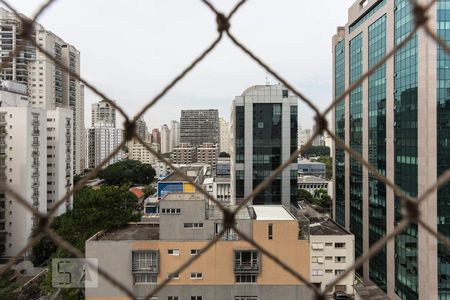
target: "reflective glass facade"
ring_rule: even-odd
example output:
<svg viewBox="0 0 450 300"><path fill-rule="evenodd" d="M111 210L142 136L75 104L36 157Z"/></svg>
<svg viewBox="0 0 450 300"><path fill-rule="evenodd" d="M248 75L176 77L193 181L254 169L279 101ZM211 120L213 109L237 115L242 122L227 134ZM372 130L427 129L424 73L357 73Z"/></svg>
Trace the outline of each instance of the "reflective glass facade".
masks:
<svg viewBox="0 0 450 300"><path fill-rule="evenodd" d="M353 159L350 159L350 230L355 236L355 253L356 257L360 256L363 252L363 234L362 211L362 164ZM349 143L351 148L362 154L362 86L359 86L350 93L350 136ZM350 41L349 45L350 69L349 80L351 84L358 79L362 75L363 67L363 41L362 32Z"/></svg>
<svg viewBox="0 0 450 300"><path fill-rule="evenodd" d="M384 64L371 75L368 80L368 121L369 125L368 132L369 161L378 171L381 175L386 175L386 65ZM369 174L369 245L371 246L386 233L386 185ZM386 55L386 15L384 15L368 27L368 64L370 68ZM381 251L370 259L369 270L370 279L380 287L386 291L386 247Z"/></svg>
<svg viewBox="0 0 450 300"><path fill-rule="evenodd" d="M290 155L297 151L298 147L298 106L290 106L290 121L291 129L290 133L291 141L290 139L291 146ZM295 203L298 199L298 191L297 187L298 175L298 170L291 170L290 173L291 203ZM296 159L293 163L297 163Z"/></svg>
<svg viewBox="0 0 450 300"><path fill-rule="evenodd" d="M336 145L335 154L335 180L336 188L335 199L336 221L343 226L345 226L345 153L343 149L337 146ZM345 40L338 42L335 48L335 96L338 97L344 92L345 88ZM335 113L335 127L336 135L343 141L345 141L345 100L341 100L336 106Z"/></svg>
<svg viewBox="0 0 450 300"><path fill-rule="evenodd" d="M236 163L244 163L244 154L245 132L245 119L244 106L236 106L236 112L235 119L236 117L235 126L235 143L236 143L235 147ZM236 170L236 198L241 199L245 197L244 192L244 170Z"/></svg>
<svg viewBox="0 0 450 300"><path fill-rule="evenodd" d="M282 123L281 119L282 113L282 103L258 103L253 105L253 189L266 178L270 176L273 171L281 165L282 133ZM271 184L253 199L253 204L281 204L281 175L271 183Z"/></svg>
<svg viewBox="0 0 450 300"><path fill-rule="evenodd" d="M394 61L394 96L395 100L394 125L394 151L395 183L401 188L412 196L417 196L418 177L417 152L418 143L417 122L418 115L417 104L418 99L417 86L417 71L418 67L417 54L417 34L410 42L396 53ZM402 234L396 236L395 243L395 271L396 275L395 292L401 299L418 299L418 282L417 225L412 225ZM413 27L410 0L396 0L395 21L395 43L399 44L409 33ZM396 224L401 218L401 204L397 197L395 203L395 220Z"/></svg>
<svg viewBox="0 0 450 300"><path fill-rule="evenodd" d="M438 176L442 174L445 170L450 168L450 58L442 48L438 47L437 76L437 146ZM450 252L443 244L438 244L438 285L439 299L450 299ZM447 184L438 191L437 216L437 229L444 235L450 237L450 184ZM450 45L450 0L438 0L437 23L437 33L441 39L445 40Z"/></svg>

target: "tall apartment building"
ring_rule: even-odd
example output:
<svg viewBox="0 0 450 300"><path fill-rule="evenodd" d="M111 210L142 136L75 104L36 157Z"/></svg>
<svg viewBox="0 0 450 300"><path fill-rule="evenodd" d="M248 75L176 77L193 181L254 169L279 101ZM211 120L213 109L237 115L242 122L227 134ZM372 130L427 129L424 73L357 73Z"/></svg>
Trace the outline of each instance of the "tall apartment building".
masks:
<svg viewBox="0 0 450 300"><path fill-rule="evenodd" d="M195 147L188 143L182 143L175 147L173 151L172 158L174 164L189 164L193 163L197 161L197 151Z"/></svg>
<svg viewBox="0 0 450 300"><path fill-rule="evenodd" d="M449 112L450 57L423 31L419 29L410 42L379 68L361 85L355 89L336 106L333 116L336 134L349 146L356 150L381 173L413 197L420 195L434 184L441 173L450 167L450 150L448 144L450 133L448 128ZM392 299L450 299L450 252L421 227L413 224L403 233L392 239L382 251L365 263L360 273L383 288ZM345 27L339 27L333 39L334 79L334 98L338 96L410 33L414 25L410 2L406 0L355 1L350 8L348 21ZM366 253L373 244L388 232L392 231L401 218L401 203L391 190L378 180L340 148L336 147L334 151L334 176L336 183L334 202L336 221L343 225L355 235L356 257ZM420 211L422 219L434 229L450 237L450 185L447 184L421 204ZM439 0L428 11L430 29L449 43L450 37L450 2ZM417 2L424 5L430 3L422 0Z"/></svg>
<svg viewBox="0 0 450 300"><path fill-rule="evenodd" d="M299 132L299 140L298 142L300 147L306 144L310 139L312 135L311 130L312 129L300 129Z"/></svg>
<svg viewBox="0 0 450 300"><path fill-rule="evenodd" d="M203 143L203 144L197 147L197 162L207 164L209 164L214 172L216 169L219 153L219 148L217 144L209 143Z"/></svg>
<svg viewBox="0 0 450 300"><path fill-rule="evenodd" d="M112 152L122 143L123 139L123 129L114 128L111 124L101 123L96 123L95 126L86 130L87 150L87 168L95 168L99 164ZM116 162L120 161L123 157L122 151L121 151L110 159L105 165L105 167Z"/></svg>
<svg viewBox="0 0 450 300"><path fill-rule="evenodd" d="M144 118L141 118L136 121L136 134L141 137L141 139L145 140L147 139L147 135L148 131L146 123L143 119Z"/></svg>
<svg viewBox="0 0 450 300"><path fill-rule="evenodd" d="M220 141L219 147L221 153L222 152L230 153L230 124L225 119L221 118L219 120Z"/></svg>
<svg viewBox="0 0 450 300"><path fill-rule="evenodd" d="M164 124L161 129L161 153L168 153L172 152L170 148L171 144L170 137L171 139L171 132L167 124Z"/></svg>
<svg viewBox="0 0 450 300"><path fill-rule="evenodd" d="M162 144L161 143L161 134L159 130L160 129L154 128L152 131L152 143Z"/></svg>
<svg viewBox="0 0 450 300"><path fill-rule="evenodd" d="M181 110L180 127L180 143L189 143L195 147L204 143L212 143L217 144L220 142L219 135L219 124L218 109L207 109L205 110Z"/></svg>
<svg viewBox="0 0 450 300"><path fill-rule="evenodd" d="M10 80L28 84L28 94L30 103L34 106L48 110L54 110L58 107L73 109L73 154L74 173L79 174L84 168L85 157L84 124L84 88L76 78L65 72L51 60L29 43L25 42L27 47L19 53L17 58L7 64L0 74L1 80ZM37 43L73 72L80 74L80 54L77 49L35 22L35 30L33 34ZM7 57L10 51L14 51L23 41L18 37L21 31L21 22L14 14L0 7L0 30L1 38L0 53L2 57Z"/></svg>
<svg viewBox="0 0 450 300"><path fill-rule="evenodd" d="M91 125L93 127L95 123L104 123L113 125L113 127L116 127L116 109L112 106L106 101L103 100L92 104Z"/></svg>
<svg viewBox="0 0 450 300"><path fill-rule="evenodd" d="M180 144L180 124L178 121L172 120L170 123L170 152L173 152L173 149Z"/></svg>
<svg viewBox="0 0 450 300"><path fill-rule="evenodd" d="M252 192L254 188L270 175L279 166L291 156L297 149L297 116L298 98L294 96L284 87L280 85L256 85L247 89L241 96L237 96L233 102L231 121L231 184L232 200L239 201ZM288 205L292 202L297 200L297 163L295 162L282 172L281 176L273 181L267 188L253 199L253 204L279 204Z"/></svg>
<svg viewBox="0 0 450 300"><path fill-rule="evenodd" d="M86 242L86 257L99 258L99 267L112 274L126 286L135 292L138 298L146 295L170 275L173 279L155 295L159 299L176 299L215 300L229 299L236 300L309 299L313 296L309 288L250 244L240 239L234 231L228 230L219 241L203 254L199 251L222 230L222 214L215 206L209 206L204 196L200 194L169 193L160 202L159 223L143 223L131 224L124 228L96 234ZM244 207L236 216L237 226L244 232L270 252L274 253L298 273L309 279L309 240L299 233L299 220L282 206L261 206L259 207ZM127 299L123 292L99 276L98 287L86 289L86 300L117 298ZM175 273L176 269L194 255L202 255L181 273Z"/></svg>

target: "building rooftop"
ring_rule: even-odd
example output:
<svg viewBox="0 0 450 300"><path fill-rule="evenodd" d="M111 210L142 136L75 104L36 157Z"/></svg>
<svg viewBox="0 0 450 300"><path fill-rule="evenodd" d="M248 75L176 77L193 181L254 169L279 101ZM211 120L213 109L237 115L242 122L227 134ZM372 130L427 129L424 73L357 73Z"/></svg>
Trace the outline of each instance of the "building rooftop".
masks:
<svg viewBox="0 0 450 300"><path fill-rule="evenodd" d="M320 162L311 161L306 159L300 159L302 160L298 160L298 164L306 164L321 165L325 166L325 164Z"/></svg>
<svg viewBox="0 0 450 300"><path fill-rule="evenodd" d="M159 224L141 223L129 223L126 227L104 231L98 233L89 239L89 241L94 240L116 241L125 240L159 240Z"/></svg>
<svg viewBox="0 0 450 300"><path fill-rule="evenodd" d="M203 167L199 166L192 166L188 167L180 167L179 170L183 173L188 176L193 180L195 180L203 169ZM187 181L183 177L175 173L172 173L160 181L163 182L174 182Z"/></svg>
<svg viewBox="0 0 450 300"><path fill-rule="evenodd" d="M303 175L298 177L298 183L325 183L329 182L327 180L320 177L308 175Z"/></svg>
<svg viewBox="0 0 450 300"><path fill-rule="evenodd" d="M196 193L172 192L167 194L160 200L163 201L206 201L206 196L201 193L198 192Z"/></svg>
<svg viewBox="0 0 450 300"><path fill-rule="evenodd" d="M330 219L326 219L310 218L310 235L351 235L351 233L346 230L341 226L336 223L332 220Z"/></svg>
<svg viewBox="0 0 450 300"><path fill-rule="evenodd" d="M366 281L367 282L359 283L354 285L355 292L359 295L361 299L374 300L386 300L390 299L384 292L383 290L373 283Z"/></svg>
<svg viewBox="0 0 450 300"><path fill-rule="evenodd" d="M139 199L144 196L144 193L141 188L137 187L132 187L134 188L130 188L129 191L135 195L137 199L138 198Z"/></svg>
<svg viewBox="0 0 450 300"><path fill-rule="evenodd" d="M252 206L245 206L239 210L235 215L235 219L240 220L248 220L255 219L255 213ZM214 205L210 205L207 211L208 219L217 220L223 220L223 213L218 206ZM237 207L238 206L229 206L227 207L230 211L234 211Z"/></svg>
<svg viewBox="0 0 450 300"><path fill-rule="evenodd" d="M252 207L254 211L256 216L256 220L281 221L282 220L296 220L283 206L279 205L256 205Z"/></svg>

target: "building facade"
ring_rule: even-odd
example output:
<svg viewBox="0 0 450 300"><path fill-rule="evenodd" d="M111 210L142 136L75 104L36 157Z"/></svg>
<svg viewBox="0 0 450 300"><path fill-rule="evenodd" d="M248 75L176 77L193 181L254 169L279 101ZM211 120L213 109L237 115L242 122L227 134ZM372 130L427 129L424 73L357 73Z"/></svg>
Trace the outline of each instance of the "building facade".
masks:
<svg viewBox="0 0 450 300"><path fill-rule="evenodd" d="M158 159L158 158L149 151L145 146L140 143L135 143L131 145L131 148L129 148L129 159L133 160L137 160L145 164L155 164ZM155 151L158 152L158 148L159 148L157 144L146 144Z"/></svg>
<svg viewBox="0 0 450 300"><path fill-rule="evenodd" d="M208 109L206 110L181 110L180 127L180 143L189 143L195 147L204 143L210 143L219 144L220 140L219 135L219 124L218 109Z"/></svg>
<svg viewBox="0 0 450 300"><path fill-rule="evenodd" d="M180 124L178 121L172 120L170 123L170 151L168 152L173 152L173 149L180 144Z"/></svg>
<svg viewBox="0 0 450 300"><path fill-rule="evenodd" d="M115 128L110 124L101 123L97 123L95 126L86 130L87 150L87 168L91 169L94 168L102 162L112 152L122 143L123 139L123 130ZM105 167L111 164L115 163L119 161L123 158L123 154L121 150L120 152L111 158L105 165Z"/></svg>
<svg viewBox="0 0 450 300"><path fill-rule="evenodd" d="M103 100L92 104L91 124L92 128L96 123L101 123L110 124L114 127L116 127L116 109L112 106L106 101Z"/></svg>
<svg viewBox="0 0 450 300"><path fill-rule="evenodd" d="M152 143L162 144L161 143L161 134L159 130L160 129L154 128L152 131Z"/></svg>
<svg viewBox="0 0 450 300"><path fill-rule="evenodd" d="M195 147L190 144L186 143L182 143L175 147L173 152L172 159L174 164L189 164L193 163L197 161L197 152Z"/></svg>
<svg viewBox="0 0 450 300"><path fill-rule="evenodd" d="M161 153L165 154L166 153L170 153L172 152L170 148L171 144L171 132L167 124L164 124L161 129Z"/></svg>
<svg viewBox="0 0 450 300"><path fill-rule="evenodd" d="M220 152L223 152L230 153L230 124L223 118L219 118L220 138L220 145L219 143Z"/></svg>
<svg viewBox="0 0 450 300"><path fill-rule="evenodd" d="M147 135L148 131L146 123L143 119L144 118L141 118L137 120L136 123L135 128L136 126L136 133L139 137L145 141L147 139Z"/></svg>
<svg viewBox="0 0 450 300"><path fill-rule="evenodd" d="M197 147L197 162L201 163L208 164L211 166L213 172L215 172L217 164L217 162L219 154L219 148L217 144L207 143L203 143L203 144Z"/></svg>
<svg viewBox="0 0 450 300"><path fill-rule="evenodd" d="M240 201L252 192L255 187L265 179L297 150L297 114L298 97L294 96L284 87L279 85L254 86L247 89L241 96L237 96L233 102L231 122L231 168L232 200ZM267 188L253 199L253 204L279 204L288 205L292 202L297 201L297 162L294 162L282 172L281 176L273 181Z"/></svg>
<svg viewBox="0 0 450 300"><path fill-rule="evenodd" d="M222 215L219 210L207 205L205 197L199 194L181 194L173 193L167 195L160 203L159 224L143 223L131 225L123 229L105 234L99 233L86 242L86 257L99 258L99 267L112 274L139 297L144 297L159 283L171 276L172 280L155 296L159 299L176 299L215 300L230 299L235 300L310 299L312 294L308 287L271 260L250 244L242 240L232 230L228 230L208 251L200 254L200 250L222 230ZM276 253L294 270L309 279L309 242L299 235L299 221L282 206L264 207L242 209L236 217L237 226L267 250ZM123 293L103 278L99 277L98 287L86 289L86 299L91 300L111 298L128 299ZM181 273L173 272L193 255L202 255ZM146 269L141 266L151 266Z"/></svg>
<svg viewBox="0 0 450 300"><path fill-rule="evenodd" d="M380 172L412 197L418 196L433 185L440 174L450 167L448 118L450 59L438 45L420 29L408 43L358 87L336 105L333 116L336 135L352 148L358 152ZM349 18L345 27L339 27L337 33L333 38L334 82L334 98L338 97L354 82L404 39L414 29L414 19L409 1L404 0L356 1L349 9ZM365 263L358 272L378 285L393 299L448 299L450 295L450 251L437 241L423 228L413 224L407 230L390 241L384 249ZM373 244L388 232L392 231L402 217L400 200L394 195L393 191L368 173L359 162L352 159L342 148L336 147L334 151L334 176L336 184L334 199L335 220L355 234L355 253L357 257L367 252ZM424 201L420 208L422 220L446 236L450 236L450 185L447 184ZM448 42L450 34L450 7L448 1L437 1L428 11L430 29ZM421 0L419 4L429 4Z"/></svg>

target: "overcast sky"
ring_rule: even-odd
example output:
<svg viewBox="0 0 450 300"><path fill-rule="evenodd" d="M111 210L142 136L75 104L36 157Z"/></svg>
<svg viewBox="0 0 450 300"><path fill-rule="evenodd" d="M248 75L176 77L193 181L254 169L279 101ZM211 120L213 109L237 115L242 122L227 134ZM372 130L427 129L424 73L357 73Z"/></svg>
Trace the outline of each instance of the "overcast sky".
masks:
<svg viewBox="0 0 450 300"><path fill-rule="evenodd" d="M206 6L197 0L59 0L38 20L42 25L76 47L81 53L81 75L118 103L130 114L134 114L212 42L217 35L215 17ZM296 87L314 100L322 110L331 101L332 83L332 67L331 38L337 26L345 24L348 9L355 0L249 0L232 19L231 30L240 40ZM219 46L191 73L162 99L152 110L146 113L145 120L150 128L159 127L173 119L179 120L181 109L218 108L220 115L229 121L231 103L235 96L241 94L247 87L257 84L266 84L266 72L225 38ZM40 1L35 0L15 0L10 2L17 9L30 17ZM301 126L308 128L313 126L313 114L301 104L299 111ZM101 100L89 90L85 92L86 125L90 125L90 108L92 103ZM228 12L237 1L212 1L220 11ZM270 75L269 83L278 83Z"/></svg>

